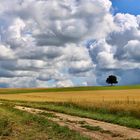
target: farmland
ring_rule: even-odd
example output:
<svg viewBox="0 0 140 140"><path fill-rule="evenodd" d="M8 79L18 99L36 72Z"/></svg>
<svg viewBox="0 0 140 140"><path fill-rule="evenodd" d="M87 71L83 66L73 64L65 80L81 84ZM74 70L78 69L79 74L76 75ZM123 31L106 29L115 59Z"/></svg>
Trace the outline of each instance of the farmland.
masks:
<svg viewBox="0 0 140 140"><path fill-rule="evenodd" d="M17 100L36 101L43 101L62 102L70 102L68 101L80 102L85 101L83 102L104 101L134 101L132 102L138 101L140 100L140 96L139 91L140 91L140 87L139 85L137 86L125 86L107 87L86 87L68 88L40 88L36 89L32 88L28 89L0 89L0 98L3 99Z"/></svg>
<svg viewBox="0 0 140 140"><path fill-rule="evenodd" d="M66 88L52 88L48 89L44 88L40 88L34 89L35 88L25 89L0 89L1 110L3 110L3 115L9 117L10 111L15 110L11 113L15 112L15 116L17 112L18 112L27 114L30 116L35 117L35 116L29 112L23 113L23 110L12 109L15 106L19 106L28 107L34 109L40 109L46 111L53 111L57 114L56 112L65 114L87 118L95 120L107 122L114 124L118 124L122 126L126 126L132 128L140 129L140 86L138 85L136 86L127 86L105 87L88 87ZM111 130L106 131L98 126L90 126L86 124L82 126L85 128L80 128L78 127L82 134L83 129L88 129L100 131L99 133L103 133L104 138L108 135L110 135L105 133L107 132L113 135L115 133L109 131ZM62 132L62 137L68 133L71 135L71 139L88 139L68 129L67 132ZM64 126L61 126L62 123L52 121L51 124L53 126L59 124L59 129L63 129ZM53 136L54 140L57 136L57 140L61 138L57 134L57 130L55 130L55 136ZM37 133L42 133L42 131L40 132L36 129ZM136 136L132 138L140 138ZM48 114L52 117L54 115ZM28 119L28 117L21 119ZM36 116L40 118L42 116ZM69 123L73 121L69 120ZM33 121L32 123L38 123ZM7 130L8 134L10 130ZM41 134L44 136L45 137L45 134ZM35 125L40 125L39 123ZM31 132L33 131L31 127ZM44 140L48 138L43 138ZM67 136L64 137L67 139ZM53 127L50 129L54 129ZM6 113L8 111L9 113ZM19 120L19 118L16 119ZM100 126L100 121L99 123ZM116 138L111 138L114 139Z"/></svg>

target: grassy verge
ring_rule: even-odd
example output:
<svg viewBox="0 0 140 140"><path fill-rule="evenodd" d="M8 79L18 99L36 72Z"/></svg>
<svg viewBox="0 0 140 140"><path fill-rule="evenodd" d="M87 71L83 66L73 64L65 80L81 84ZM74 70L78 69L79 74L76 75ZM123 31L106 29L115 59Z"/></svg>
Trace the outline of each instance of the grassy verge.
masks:
<svg viewBox="0 0 140 140"><path fill-rule="evenodd" d="M84 108L75 104L69 103L57 103L39 102L12 102L11 100L11 103L21 105L30 107L37 108L41 109L54 111L68 114L77 116L89 118L93 119L107 122L117 124L124 126L130 127L132 128L136 128L140 129L140 119L136 116L128 112L119 111L117 112L111 112L108 110L107 110L100 108L101 109L93 108Z"/></svg>
<svg viewBox="0 0 140 140"><path fill-rule="evenodd" d="M9 140L18 139L23 139L30 140L41 139L45 140L49 139L54 140L58 140L62 139L65 140L69 139L74 140L89 140L89 138L84 137L80 135L80 134L70 130L66 127L62 127L51 121L46 119L46 118L39 115L35 115L25 112L14 109L11 105L10 107L9 104L4 104L6 105L0 105L0 113L1 111L0 120L0 139L11 139Z"/></svg>
<svg viewBox="0 0 140 140"><path fill-rule="evenodd" d="M12 124L8 118L9 117L6 117L2 115L0 117L0 136L9 136L12 132L12 126L11 128Z"/></svg>
<svg viewBox="0 0 140 140"><path fill-rule="evenodd" d="M14 89L0 89L0 94L13 94L28 93L32 93L39 92L37 93L41 92L39 93L44 92L59 92L74 91L83 91L98 90L118 90L133 89L140 89L140 85L131 85L129 86L99 86L83 87L76 87L60 88L33 88L27 89L29 88L25 89L27 88L21 89L20 88Z"/></svg>

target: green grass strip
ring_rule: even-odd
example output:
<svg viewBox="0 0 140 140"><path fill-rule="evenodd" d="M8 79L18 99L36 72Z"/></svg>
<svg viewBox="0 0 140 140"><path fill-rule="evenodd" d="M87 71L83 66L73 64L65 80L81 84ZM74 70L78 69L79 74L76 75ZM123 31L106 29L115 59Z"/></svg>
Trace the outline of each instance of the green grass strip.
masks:
<svg viewBox="0 0 140 140"><path fill-rule="evenodd" d="M135 89L140 89L140 85L132 85L128 86L99 86L83 87L76 87L60 88L37 88L25 89L27 88L22 89L18 88L20 89L16 88L18 89L0 89L0 94L14 94L27 93L44 92L61 92L76 91L85 91L100 90L120 90Z"/></svg>
<svg viewBox="0 0 140 140"><path fill-rule="evenodd" d="M7 118L11 119L20 129L20 130L22 133L21 129L22 130L26 131L21 135L21 133L19 134L17 134L16 138L21 139L31 139L29 140L35 139L36 133L39 134L43 134L43 135L47 134L48 138L48 139L55 140L62 140L60 139L66 140L70 139L71 140L90 140L90 138L85 137L81 135L81 134L71 130L67 127L60 126L57 124L51 121L46 119L46 118L39 115L30 114L30 113L18 110L13 108L13 106L9 104L5 104L0 106L0 110L5 110L2 112L7 112L5 113L7 117ZM3 128L7 128L7 121L3 119L1 119L0 124L1 127ZM24 129L27 127L29 129ZM1 133L0 135L1 137ZM14 135L13 133L12 135ZM1 115L2 117L2 114ZM10 134L9 135L10 137Z"/></svg>

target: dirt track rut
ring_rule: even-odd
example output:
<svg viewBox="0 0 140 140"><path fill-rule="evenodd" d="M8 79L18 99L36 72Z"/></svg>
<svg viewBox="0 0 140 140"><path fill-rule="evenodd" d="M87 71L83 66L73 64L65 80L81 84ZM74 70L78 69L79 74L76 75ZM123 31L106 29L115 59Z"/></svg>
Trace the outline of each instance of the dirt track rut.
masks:
<svg viewBox="0 0 140 140"><path fill-rule="evenodd" d="M32 108L21 106L15 106L15 108L20 110L28 112L34 114L38 114L42 115L46 113L47 114L52 116L45 116L49 119L57 123L62 126L67 126L72 130L79 132L82 134L87 136L94 140L133 140L140 140L140 130L138 129L126 128L128 127L121 126L114 124L109 123L95 120L91 119L78 117L56 112L49 111Z"/></svg>

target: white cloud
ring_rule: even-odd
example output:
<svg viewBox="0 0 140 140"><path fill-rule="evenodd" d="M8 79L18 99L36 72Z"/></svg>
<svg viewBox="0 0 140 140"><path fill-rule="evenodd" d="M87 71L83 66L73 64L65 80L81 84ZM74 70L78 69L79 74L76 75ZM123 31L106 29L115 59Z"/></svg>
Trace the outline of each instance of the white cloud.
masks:
<svg viewBox="0 0 140 140"><path fill-rule="evenodd" d="M57 87L72 87L73 85L73 84L71 80L61 80L63 81L58 81L56 84Z"/></svg>
<svg viewBox="0 0 140 140"><path fill-rule="evenodd" d="M0 45L0 50L1 48L0 55L0 60L6 59L4 60L9 59L14 59L15 56L14 53L10 48L10 46Z"/></svg>
<svg viewBox="0 0 140 140"><path fill-rule="evenodd" d="M105 52L101 52L97 55L98 67L101 69L115 69L116 67L115 61L113 57L113 54Z"/></svg>
<svg viewBox="0 0 140 140"><path fill-rule="evenodd" d="M133 60L139 62L140 60L140 41L136 40L132 40L128 42L127 45L124 46L125 54L124 55L125 59L128 59Z"/></svg>
<svg viewBox="0 0 140 140"><path fill-rule="evenodd" d="M112 7L111 1L107 0L60 0L62 1L54 0L5 0L0 2L0 39L1 37L0 44L0 86L7 87L18 87L65 86L83 85L92 85L92 81L95 85L97 80L97 84L102 84L105 77L110 73L116 74L121 77L123 72L131 70L133 76L133 69L137 69L139 72L140 64L139 62L140 58L139 50L140 52L140 16L136 16L128 14L123 14L119 13L116 15L112 15L110 11ZM124 79L121 84L127 83Z"/></svg>

